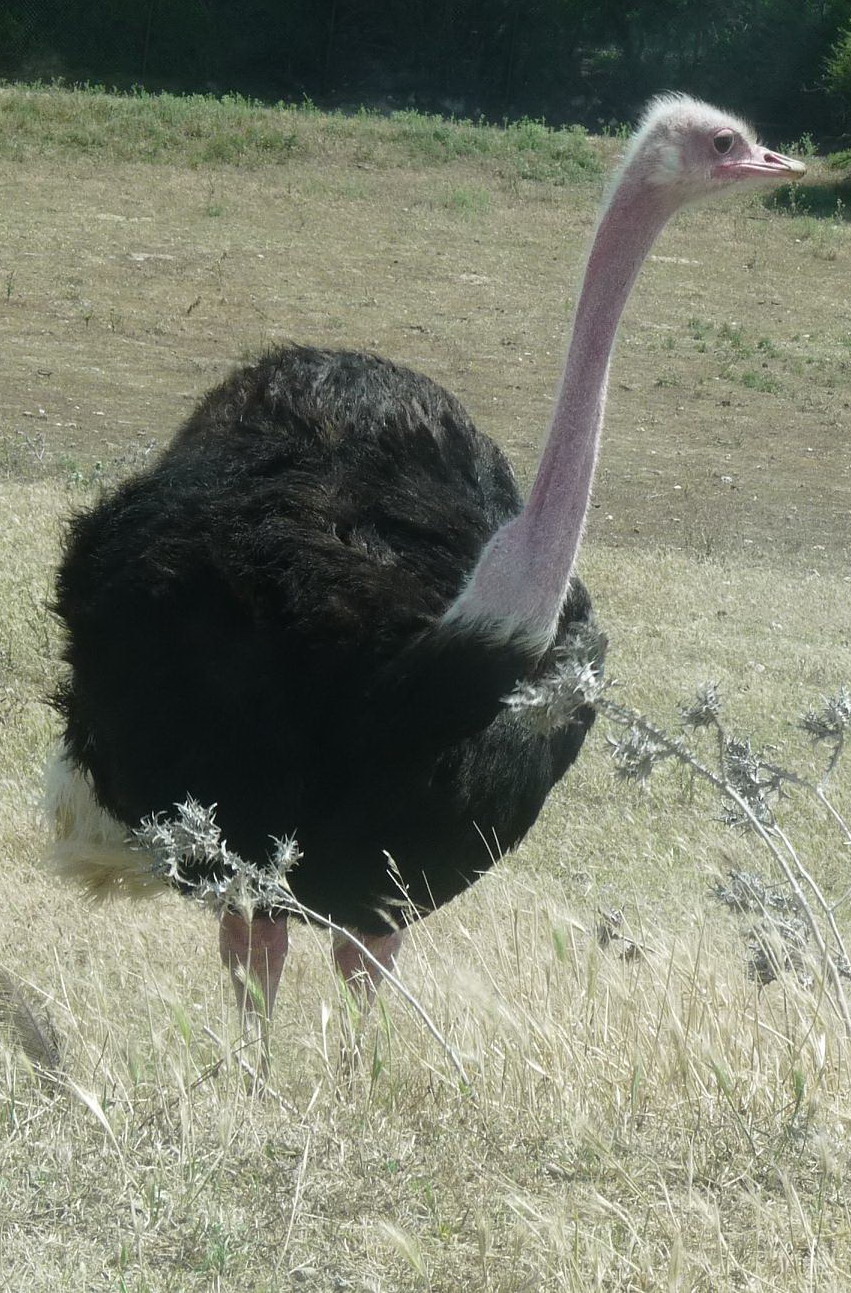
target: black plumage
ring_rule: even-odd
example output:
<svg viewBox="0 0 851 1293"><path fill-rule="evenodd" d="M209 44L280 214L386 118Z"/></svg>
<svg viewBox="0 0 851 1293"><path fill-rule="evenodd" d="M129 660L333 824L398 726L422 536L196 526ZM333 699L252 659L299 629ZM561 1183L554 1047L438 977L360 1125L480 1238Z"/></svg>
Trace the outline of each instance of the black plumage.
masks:
<svg viewBox="0 0 851 1293"><path fill-rule="evenodd" d="M65 626L68 675L57 697L71 759L89 774L101 807L129 827L188 798L217 806L217 819L230 846L255 863L270 857L272 837L296 835L303 855L291 881L298 900L347 928L378 935L449 900L525 836L551 788L577 756L594 716L586 705L569 726L542 736L502 703L518 680L539 676L551 665L553 648L540 658L519 637L499 645L475 628L440 623L491 534L522 508L514 472L498 447L475 427L458 401L430 379L372 355L286 346L243 368L205 396L157 462L72 521L58 577L55 607ZM587 591L572 581L555 645L592 615ZM392 856L408 899L387 867Z"/></svg>

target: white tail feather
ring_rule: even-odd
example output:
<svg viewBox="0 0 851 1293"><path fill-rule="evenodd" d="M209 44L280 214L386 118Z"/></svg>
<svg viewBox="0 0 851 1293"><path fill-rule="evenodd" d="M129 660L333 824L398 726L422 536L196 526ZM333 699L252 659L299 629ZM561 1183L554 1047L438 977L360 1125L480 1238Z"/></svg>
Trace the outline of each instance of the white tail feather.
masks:
<svg viewBox="0 0 851 1293"><path fill-rule="evenodd" d="M163 882L152 873L153 857L140 847L132 847L126 827L105 811L97 801L89 777L71 758L64 744L60 743L46 769L44 807L45 815L54 833L54 842L47 858L47 864L64 878L80 884L89 898L96 901L119 895L135 898L155 896L163 891Z"/></svg>

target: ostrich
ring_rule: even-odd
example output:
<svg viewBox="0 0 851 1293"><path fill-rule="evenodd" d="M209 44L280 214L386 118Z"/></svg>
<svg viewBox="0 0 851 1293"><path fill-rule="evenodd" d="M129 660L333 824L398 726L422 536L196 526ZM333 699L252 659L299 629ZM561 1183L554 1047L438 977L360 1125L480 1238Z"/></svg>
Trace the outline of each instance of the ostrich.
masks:
<svg viewBox="0 0 851 1293"><path fill-rule="evenodd" d="M64 624L67 677L56 697L65 732L51 777L57 865L98 897L110 890L147 893L153 885L149 856L127 845L140 821L188 799L216 807L218 825L230 846L261 870L270 865L274 839L295 835L302 855L289 880L298 903L339 927L333 951L338 971L367 1004L397 956L405 925L451 900L524 838L551 789L577 757L594 716L587 703L549 731L536 728L505 701L517 684L539 681L593 616L588 592L574 573L597 456L612 348L624 304L653 242L678 207L738 183L784 180L803 171L802 164L765 149L738 119L685 96L662 96L649 105L601 216L589 257L549 436L525 507L508 460L453 396L426 377L373 355L284 345L238 371L205 396L156 462L72 521L57 579L55 607ZM288 946L287 910L261 903L221 914L220 948L242 1011L268 1055L268 1026ZM187 892L216 866L205 857L170 878Z"/></svg>

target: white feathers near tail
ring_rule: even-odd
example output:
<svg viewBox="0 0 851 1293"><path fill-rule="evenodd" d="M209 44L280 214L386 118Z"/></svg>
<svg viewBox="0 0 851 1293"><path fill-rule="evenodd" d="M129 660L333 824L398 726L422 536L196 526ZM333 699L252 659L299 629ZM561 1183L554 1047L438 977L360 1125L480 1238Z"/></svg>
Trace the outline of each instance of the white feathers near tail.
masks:
<svg viewBox="0 0 851 1293"><path fill-rule="evenodd" d="M112 896L124 896L134 898L151 897L163 892L164 885L151 871L153 859L145 850L131 844L127 829L98 804L89 778L71 759L64 744L60 743L46 768L44 812L54 835L54 841L47 860L48 864L64 878L80 884L91 901L100 901Z"/></svg>

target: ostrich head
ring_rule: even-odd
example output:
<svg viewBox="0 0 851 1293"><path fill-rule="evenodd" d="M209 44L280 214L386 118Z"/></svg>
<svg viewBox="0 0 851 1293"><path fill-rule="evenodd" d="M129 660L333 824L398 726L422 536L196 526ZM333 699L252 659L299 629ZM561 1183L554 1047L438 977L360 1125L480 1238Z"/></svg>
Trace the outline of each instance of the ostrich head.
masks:
<svg viewBox="0 0 851 1293"><path fill-rule="evenodd" d="M641 187L664 208L670 201L673 210L687 203L711 197L727 185L787 180L806 171L803 163L774 152L758 143L752 130L735 116L684 95L669 94L656 97L650 102L631 141L617 182L618 186Z"/></svg>
<svg viewBox="0 0 851 1293"><path fill-rule="evenodd" d="M731 186L785 181L805 173L804 164L764 148L738 118L685 95L664 95L649 104L603 208L586 267L570 345L549 435L529 499L521 514L498 531L488 543L464 588L445 614L444 623L473 625L496 643L520 636L535 655L546 649L556 632L584 527L605 406L609 366L620 317L639 270L664 226L680 207L729 190Z"/></svg>

